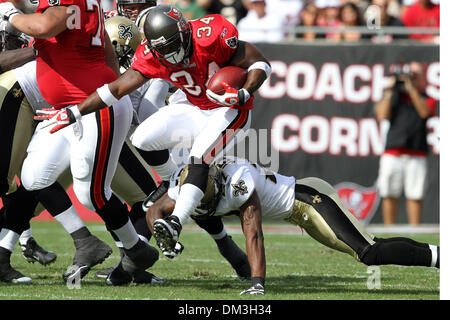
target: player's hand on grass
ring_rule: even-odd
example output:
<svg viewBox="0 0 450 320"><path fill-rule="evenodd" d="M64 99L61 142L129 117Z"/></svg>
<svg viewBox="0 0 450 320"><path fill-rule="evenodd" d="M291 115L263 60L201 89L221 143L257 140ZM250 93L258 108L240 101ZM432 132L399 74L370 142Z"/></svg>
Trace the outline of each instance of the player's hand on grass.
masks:
<svg viewBox="0 0 450 320"><path fill-rule="evenodd" d="M52 108L45 108L37 111L37 116L34 117L35 120L44 120L43 125L42 123L42 128L50 126L53 126L49 133L53 133L62 129L76 122L82 116L78 109L76 105L63 109L59 110Z"/></svg>
<svg viewBox="0 0 450 320"><path fill-rule="evenodd" d="M263 285L259 283L254 285L253 285L248 289L245 290L240 293L240 295L248 295L246 294L253 295L263 295L265 294L265 290Z"/></svg>
<svg viewBox="0 0 450 320"><path fill-rule="evenodd" d="M237 104L243 106L250 97L250 95L247 90L242 88L238 90L232 87L226 82L222 81L221 83L225 89L225 93L222 95L217 94L212 91L208 89L206 90L206 94L209 99L214 102L224 106L232 106Z"/></svg>

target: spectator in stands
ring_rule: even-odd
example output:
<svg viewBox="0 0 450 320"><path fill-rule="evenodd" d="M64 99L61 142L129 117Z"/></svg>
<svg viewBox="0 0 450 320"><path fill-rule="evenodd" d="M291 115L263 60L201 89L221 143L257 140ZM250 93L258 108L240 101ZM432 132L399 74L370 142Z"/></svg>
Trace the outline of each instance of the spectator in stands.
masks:
<svg viewBox="0 0 450 320"><path fill-rule="evenodd" d="M390 87L385 90L383 98L375 106L374 111L378 121L389 120L390 124L386 139L385 151L380 158L378 185L380 195L383 199L382 204L383 218L386 225L395 223L398 207L398 200L403 190L406 198L406 209L408 216L408 222L412 225L419 225L421 220L422 202L426 188L427 174L427 151L428 151L426 122L428 118L435 114L436 101L425 95L425 74L421 64L412 61L412 63L397 67L392 78Z"/></svg>
<svg viewBox="0 0 450 320"><path fill-rule="evenodd" d="M419 0L407 8L406 8L404 12L402 17L402 21L406 27L440 27L440 7L438 4L434 4L431 0ZM409 38L413 39L429 42L437 41L439 39L435 35L429 34L412 34Z"/></svg>
<svg viewBox="0 0 450 320"><path fill-rule="evenodd" d="M340 8L339 15L339 19L341 22L341 27L357 27L363 25L363 20L360 12L357 6L352 2L347 2ZM357 31L344 31L340 35L340 39L346 41L359 41L362 37L361 33Z"/></svg>
<svg viewBox="0 0 450 320"><path fill-rule="evenodd" d="M301 24L300 22L299 26L306 27L312 27L317 25L318 9L313 1L312 1L305 3L305 4L300 14L301 20ZM315 39L318 35L311 31L306 31L306 32L298 34L297 35L298 38L301 38L307 40L311 40Z"/></svg>
<svg viewBox="0 0 450 320"><path fill-rule="evenodd" d="M317 19L317 25L323 27L329 27L333 28L337 30L340 27L341 23L339 19L339 12L341 5L340 0L316 0L315 3L319 11ZM327 32L325 36L328 39L333 39L339 41L340 37L339 32Z"/></svg>
<svg viewBox="0 0 450 320"><path fill-rule="evenodd" d="M205 7L208 14L219 14L223 16L230 22L236 26L241 19L247 15L248 11L243 1L241 0L208 0Z"/></svg>
<svg viewBox="0 0 450 320"><path fill-rule="evenodd" d="M257 42L277 42L284 39L284 22L283 17L273 13L267 12L265 0L250 0L249 11L246 17L245 17L236 25L239 32L239 39L245 41L254 43Z"/></svg>
<svg viewBox="0 0 450 320"><path fill-rule="evenodd" d="M374 6L379 8L379 11L375 13L380 15L375 19L379 20L375 23L379 23L379 27L386 27L384 26L393 27L405 27L401 20L389 14L388 10L391 0L372 0L371 3ZM390 43L394 39L401 39L407 37L403 35L396 35L380 33L376 35L371 36L371 41L375 43Z"/></svg>

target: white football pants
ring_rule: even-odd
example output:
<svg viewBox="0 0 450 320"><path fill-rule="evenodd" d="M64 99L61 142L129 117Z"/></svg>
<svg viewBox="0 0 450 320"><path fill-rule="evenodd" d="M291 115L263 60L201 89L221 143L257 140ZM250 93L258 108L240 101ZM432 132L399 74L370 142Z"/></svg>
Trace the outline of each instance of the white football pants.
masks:
<svg viewBox="0 0 450 320"><path fill-rule="evenodd" d="M251 123L251 110L243 110L233 109L226 107L221 107L210 110L203 110L191 104L187 101L177 102L164 107L153 114L138 126L131 138L132 144L138 148L147 151L188 148L190 152L189 156L201 159L208 164L221 155L230 147L244 138ZM178 166L182 162L174 159Z"/></svg>
<svg viewBox="0 0 450 320"><path fill-rule="evenodd" d="M28 153L23 165L21 177L24 187L28 190L40 190L53 184L62 173L70 166L73 178L73 187L78 200L86 207L92 211L96 211L104 206L111 196L111 182L117 166L121 150L131 124L132 116L132 107L129 97L125 96L112 107L102 109L94 113L83 116L81 120L53 134L49 134L52 126L44 128L39 124L27 149Z"/></svg>

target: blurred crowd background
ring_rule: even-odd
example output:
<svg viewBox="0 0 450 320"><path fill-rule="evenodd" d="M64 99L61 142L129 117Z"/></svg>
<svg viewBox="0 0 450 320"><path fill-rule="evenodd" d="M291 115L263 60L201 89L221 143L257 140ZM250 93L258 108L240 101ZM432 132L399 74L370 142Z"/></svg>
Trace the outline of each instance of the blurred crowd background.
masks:
<svg viewBox="0 0 450 320"><path fill-rule="evenodd" d="M241 40L256 42L274 42L303 40L308 41L326 41L339 42L370 41L376 43L388 43L394 40L411 39L418 41L439 44L440 6L440 0L159 0L158 3L167 3L177 6L188 19L197 19L209 14L220 14L224 16L238 28ZM114 0L102 0L106 10L114 8Z"/></svg>

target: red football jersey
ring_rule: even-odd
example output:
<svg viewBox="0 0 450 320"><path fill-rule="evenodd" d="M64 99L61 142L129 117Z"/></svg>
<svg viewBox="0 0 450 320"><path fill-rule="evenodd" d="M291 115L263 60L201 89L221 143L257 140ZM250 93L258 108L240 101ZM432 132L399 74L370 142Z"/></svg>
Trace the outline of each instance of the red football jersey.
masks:
<svg viewBox="0 0 450 320"><path fill-rule="evenodd" d="M73 14L68 20L68 28L53 38L47 39L35 39L34 47L38 51L37 64L37 79L39 88L46 101L57 109L81 102L99 87L105 84L114 81L117 77L113 70L107 66L105 61L104 42L104 14L100 4L100 0L39 0L39 5L36 12L41 13L51 6L73 6L67 9L72 10Z"/></svg>
<svg viewBox="0 0 450 320"><path fill-rule="evenodd" d="M192 54L186 64L182 63L172 68L166 68L154 57L148 48L146 39L143 40L137 49L133 59L132 68L142 73L145 77L152 78L162 78L172 83L185 92L189 101L194 105L202 109L214 109L222 106L210 101L206 95L206 84L210 77L218 70L226 65L237 48L238 36L238 32L234 25L229 22L221 15L213 14L190 22L192 33ZM253 108L253 97L242 107L236 106L232 108L249 109Z"/></svg>

